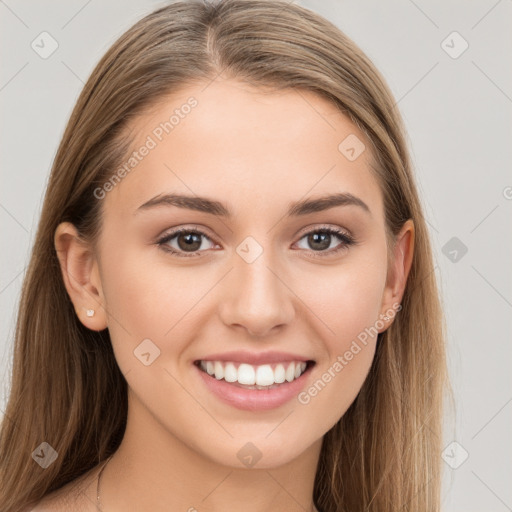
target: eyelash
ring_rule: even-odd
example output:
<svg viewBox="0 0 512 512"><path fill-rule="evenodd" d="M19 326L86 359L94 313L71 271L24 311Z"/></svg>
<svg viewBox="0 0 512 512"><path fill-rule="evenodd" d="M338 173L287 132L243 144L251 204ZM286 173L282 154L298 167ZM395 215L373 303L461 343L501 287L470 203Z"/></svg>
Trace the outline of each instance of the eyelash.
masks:
<svg viewBox="0 0 512 512"><path fill-rule="evenodd" d="M320 258L336 254L352 245L358 244L354 237L339 229L330 227L322 227L317 229L304 233L299 240L300 240L309 235L316 233L328 234L337 236L341 242L342 242L338 248L325 251L310 251L315 258L320 257ZM166 244L180 234L185 233L190 234L194 234L203 236L209 240L214 242L210 237L201 231L191 228L179 228L165 235L156 242L159 247L168 252L179 257L199 257L201 256L200 252L192 252L188 254L176 250L171 248Z"/></svg>

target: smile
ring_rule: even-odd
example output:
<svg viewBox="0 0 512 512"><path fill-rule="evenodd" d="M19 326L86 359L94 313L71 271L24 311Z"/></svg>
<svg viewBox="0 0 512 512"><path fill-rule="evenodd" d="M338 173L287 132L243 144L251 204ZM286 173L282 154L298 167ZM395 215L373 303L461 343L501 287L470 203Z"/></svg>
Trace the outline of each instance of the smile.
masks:
<svg viewBox="0 0 512 512"><path fill-rule="evenodd" d="M239 353L232 353L232 358L225 354L220 357L213 357L194 361L195 372L199 380L199 386L203 387L217 400L234 408L254 412L276 409L297 398L298 394L307 386L312 377L312 370L316 363L312 360L289 358L289 355L279 357L279 354L251 356L246 357ZM248 363L251 358L253 364Z"/></svg>
<svg viewBox="0 0 512 512"><path fill-rule="evenodd" d="M230 362L222 361L201 360L196 363L202 371L218 380L223 380L228 383L238 384L247 389L271 389L285 382L292 382L300 377L312 362L296 361L269 364L255 365L244 363Z"/></svg>

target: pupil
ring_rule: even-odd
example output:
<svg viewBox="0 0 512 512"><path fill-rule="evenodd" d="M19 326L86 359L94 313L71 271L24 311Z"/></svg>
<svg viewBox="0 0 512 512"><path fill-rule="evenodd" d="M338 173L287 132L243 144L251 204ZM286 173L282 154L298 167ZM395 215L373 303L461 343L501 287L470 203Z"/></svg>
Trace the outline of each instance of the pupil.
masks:
<svg viewBox="0 0 512 512"><path fill-rule="evenodd" d="M178 238L178 243L181 249L189 251L200 249L199 248L201 244L200 235L193 233L189 233L184 235L180 235ZM184 238L185 242L182 244L181 242Z"/></svg>
<svg viewBox="0 0 512 512"><path fill-rule="evenodd" d="M319 238L323 238L321 245L318 249L325 249L329 247L330 243L330 234L328 233L315 233L311 235L310 234L309 239L310 243L312 243L314 249L314 244L319 242Z"/></svg>

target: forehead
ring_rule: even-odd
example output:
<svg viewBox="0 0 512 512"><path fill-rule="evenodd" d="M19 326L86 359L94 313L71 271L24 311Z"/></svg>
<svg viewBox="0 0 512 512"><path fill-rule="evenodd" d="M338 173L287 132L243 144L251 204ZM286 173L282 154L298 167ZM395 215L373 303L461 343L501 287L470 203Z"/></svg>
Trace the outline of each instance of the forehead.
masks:
<svg viewBox="0 0 512 512"><path fill-rule="evenodd" d="M212 83L192 85L161 99L145 114L135 119L130 126L134 141L130 153L122 164L126 171L121 181L107 195L105 208L121 215L132 215L141 204L157 195L171 192L219 199L229 205L235 216L264 210L278 214L291 202L328 193L347 192L363 199L377 216L382 215L382 200L378 185L370 169L372 158L365 135L329 101L309 91L287 89L280 91L257 89L237 81L216 79Z"/></svg>

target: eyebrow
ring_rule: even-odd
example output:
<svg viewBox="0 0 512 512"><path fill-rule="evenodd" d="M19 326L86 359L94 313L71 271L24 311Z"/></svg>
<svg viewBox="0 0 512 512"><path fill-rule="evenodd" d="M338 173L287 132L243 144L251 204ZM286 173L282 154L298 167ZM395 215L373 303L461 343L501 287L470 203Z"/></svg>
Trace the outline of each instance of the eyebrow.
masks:
<svg viewBox="0 0 512 512"><path fill-rule="evenodd" d="M143 211L162 206L171 206L198 211L226 218L233 218L233 214L226 205L218 201L203 197L183 195L179 194L161 194L154 197L138 207L137 211ZM364 201L350 193L338 193L324 196L314 199L308 199L290 203L288 209L286 217L296 217L327 210L335 207L344 206L356 206L360 208L371 216L371 212L368 206Z"/></svg>

